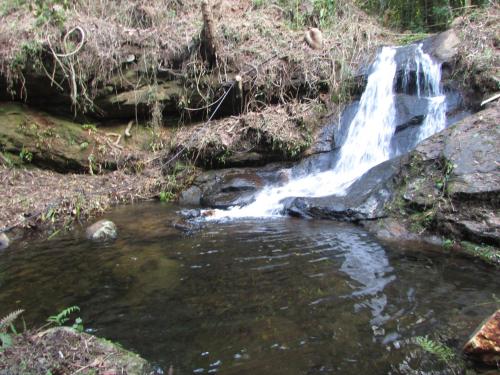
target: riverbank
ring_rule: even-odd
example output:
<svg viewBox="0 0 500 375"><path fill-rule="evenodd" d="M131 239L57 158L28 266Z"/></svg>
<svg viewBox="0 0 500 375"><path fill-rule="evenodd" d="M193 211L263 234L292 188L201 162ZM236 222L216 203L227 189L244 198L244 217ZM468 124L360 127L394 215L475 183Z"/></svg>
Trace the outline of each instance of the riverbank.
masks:
<svg viewBox="0 0 500 375"><path fill-rule="evenodd" d="M130 375L151 375L156 373L147 362L136 354L130 352L107 340L66 327L58 327L38 332L28 331L14 337L11 346L2 349L0 353L0 375L6 375L21 374L25 375L54 374L90 374L117 375L121 374Z"/></svg>

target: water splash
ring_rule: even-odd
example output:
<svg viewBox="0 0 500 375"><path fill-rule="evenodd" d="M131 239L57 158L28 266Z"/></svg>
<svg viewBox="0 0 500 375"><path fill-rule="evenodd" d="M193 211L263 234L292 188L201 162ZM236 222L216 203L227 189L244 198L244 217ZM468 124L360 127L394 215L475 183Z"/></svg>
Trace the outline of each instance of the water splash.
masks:
<svg viewBox="0 0 500 375"><path fill-rule="evenodd" d="M359 107L350 125L346 140L340 151L338 162L332 170L316 173L293 179L283 186L268 186L258 193L253 203L242 207L236 206L226 210L214 210L208 220L214 220L249 217L270 217L280 215L283 209L282 200L289 197L320 197L334 194L343 196L349 186L371 168L389 159L391 138L394 134L396 126L395 118L396 114L393 89L397 71L396 54L397 48L384 47L371 66L366 88L360 100ZM429 95L429 104L428 113L416 138L420 141L445 127L445 101L440 89L441 67L422 51L422 45L415 47L414 63L416 67L416 88L418 96ZM408 86L409 64L407 62L403 78L403 84Z"/></svg>

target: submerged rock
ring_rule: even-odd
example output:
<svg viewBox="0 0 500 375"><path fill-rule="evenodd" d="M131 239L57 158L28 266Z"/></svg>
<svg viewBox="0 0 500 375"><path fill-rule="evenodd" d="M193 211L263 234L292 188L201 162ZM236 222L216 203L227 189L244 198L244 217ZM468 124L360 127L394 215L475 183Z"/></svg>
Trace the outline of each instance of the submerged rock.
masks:
<svg viewBox="0 0 500 375"><path fill-rule="evenodd" d="M5 233L0 233L0 250L3 250L9 247L10 243L10 239L8 237Z"/></svg>
<svg viewBox="0 0 500 375"><path fill-rule="evenodd" d="M86 232L86 236L89 240L98 241L103 241L115 239L117 236L117 230L116 226L113 222L109 220L103 219L93 224L87 228Z"/></svg>
<svg viewBox="0 0 500 375"><path fill-rule="evenodd" d="M464 353L470 358L485 365L498 368L500 361L500 310L497 310L496 312L480 325L466 344L463 349Z"/></svg>

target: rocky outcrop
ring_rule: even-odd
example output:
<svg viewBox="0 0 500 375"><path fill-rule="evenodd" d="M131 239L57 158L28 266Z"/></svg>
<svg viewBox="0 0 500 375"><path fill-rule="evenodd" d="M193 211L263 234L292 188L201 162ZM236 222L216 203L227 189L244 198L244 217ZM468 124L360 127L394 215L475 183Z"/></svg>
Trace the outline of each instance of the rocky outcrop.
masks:
<svg viewBox="0 0 500 375"><path fill-rule="evenodd" d="M89 240L96 241L101 241L112 240L117 237L117 230L116 226L112 221L103 219L93 224L87 228L86 232L86 236Z"/></svg>
<svg viewBox="0 0 500 375"><path fill-rule="evenodd" d="M484 322L479 327L465 345L463 351L468 357L479 363L497 368L500 368L500 310L498 310Z"/></svg>
<svg viewBox="0 0 500 375"><path fill-rule="evenodd" d="M98 133L95 127L90 125L86 127L74 122L52 116L46 113L30 109L21 104L9 102L0 103L0 156L11 164L18 164L31 165L64 173L69 172L91 172L96 173L102 169L116 169L122 146L117 146L113 143L117 138L108 138L104 133Z"/></svg>
<svg viewBox="0 0 500 375"><path fill-rule="evenodd" d="M457 124L437 134L421 143L408 157L407 161L402 167L400 176L392 202L387 205L388 214L406 220L408 226L419 232L437 232L447 237L500 246L499 194L500 190L500 132L498 128L498 119L500 112L499 104L466 118Z"/></svg>

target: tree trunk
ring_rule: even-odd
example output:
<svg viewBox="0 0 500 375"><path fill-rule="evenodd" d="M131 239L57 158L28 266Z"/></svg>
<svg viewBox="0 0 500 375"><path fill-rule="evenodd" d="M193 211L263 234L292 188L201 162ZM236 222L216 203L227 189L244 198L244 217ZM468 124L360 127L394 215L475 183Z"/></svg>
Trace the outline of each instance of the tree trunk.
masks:
<svg viewBox="0 0 500 375"><path fill-rule="evenodd" d="M212 66L217 65L218 56L218 52L220 49L218 41L216 34L216 29L211 7L208 0L203 0L202 5L202 13L204 25L203 27L201 44L202 48L202 55L205 60Z"/></svg>

